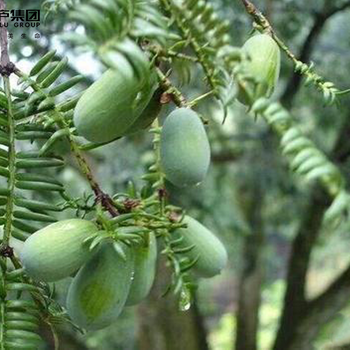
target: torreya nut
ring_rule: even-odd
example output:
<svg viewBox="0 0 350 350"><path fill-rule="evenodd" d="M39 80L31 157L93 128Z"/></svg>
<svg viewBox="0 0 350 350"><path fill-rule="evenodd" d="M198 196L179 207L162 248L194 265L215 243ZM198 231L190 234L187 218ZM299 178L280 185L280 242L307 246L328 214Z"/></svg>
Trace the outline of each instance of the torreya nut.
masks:
<svg viewBox="0 0 350 350"><path fill-rule="evenodd" d="M174 238L184 237L180 245L184 248L194 246L189 252L185 253L187 257L193 260L198 259L192 270L200 277L209 278L219 274L226 265L227 263L227 253L225 247L215 235L199 222L189 216L185 216L183 223L187 224L187 227L178 229L174 232Z"/></svg>
<svg viewBox="0 0 350 350"><path fill-rule="evenodd" d="M179 187L183 187L191 185L195 185L203 181L207 173L210 162L210 145L202 122L198 115L193 110L186 108L179 108L172 112L166 119L161 132L160 151L161 167L167 179L173 184Z"/></svg>
<svg viewBox="0 0 350 350"><path fill-rule="evenodd" d="M20 257L23 265L29 276L36 280L51 282L60 280L69 276L80 268L89 258L92 254L83 242L85 239L98 230L96 226L90 221L79 219L70 219L54 223L32 234L25 242Z"/></svg>
<svg viewBox="0 0 350 350"><path fill-rule="evenodd" d="M148 244L144 246L144 244L134 248L134 274L133 279L128 297L126 303L127 306L135 305L145 298L149 293L154 281L155 277L156 270L157 250L157 244L155 236L153 233L150 233L149 238Z"/></svg>
<svg viewBox="0 0 350 350"><path fill-rule="evenodd" d="M123 309L128 296L133 276L134 261L131 249L125 248L126 260L124 260L115 250L111 244L108 243L103 245L99 251L82 267L74 278L68 292L66 305L68 314L77 325L88 330L96 330L104 328L115 322Z"/></svg>
<svg viewBox="0 0 350 350"><path fill-rule="evenodd" d="M133 134L137 132L142 131L149 127L157 117L161 111L162 105L160 102L160 98L163 92L161 89L157 89L154 93L151 99L146 107L143 111L130 127L125 134Z"/></svg>
<svg viewBox="0 0 350 350"><path fill-rule="evenodd" d="M243 45L242 50L247 56L247 60L244 64L244 70L254 79L255 83L244 81L240 83L238 97L239 101L246 105L250 105L257 99L261 97L269 97L271 96L278 81L280 70L280 50L276 42L268 34L259 34L252 37Z"/></svg>
<svg viewBox="0 0 350 350"><path fill-rule="evenodd" d="M74 123L77 129L78 134L90 141L99 143L111 141L128 133L127 131L132 125L148 104L156 87L153 75L150 73L150 78L140 82L129 65L118 69L109 69L94 83L86 90L78 102L74 112Z"/></svg>

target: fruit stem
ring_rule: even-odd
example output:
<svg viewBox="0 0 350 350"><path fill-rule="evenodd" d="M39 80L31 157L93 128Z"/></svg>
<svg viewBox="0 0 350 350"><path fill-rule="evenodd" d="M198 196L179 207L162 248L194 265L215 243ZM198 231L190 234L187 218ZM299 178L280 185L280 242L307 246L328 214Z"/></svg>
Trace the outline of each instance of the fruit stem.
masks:
<svg viewBox="0 0 350 350"><path fill-rule="evenodd" d="M91 169L86 159L83 155L78 145L74 140L71 133L69 127L65 124L64 119L59 111L56 110L56 114L57 118L56 123L61 129L65 129L69 130L69 132L67 137L70 144L71 150L75 157L82 172L89 182L90 186L94 193L96 198L96 203L101 203L102 206L110 213L113 218L119 215L118 211L115 207L112 198L102 190L100 186L95 179Z"/></svg>
<svg viewBox="0 0 350 350"><path fill-rule="evenodd" d="M179 107L186 107L187 103L186 99L183 95L180 90L179 90L174 86L173 85L164 73L158 68L156 68L156 72L158 76L160 84L160 86L164 93L171 95L171 98L175 104Z"/></svg>
<svg viewBox="0 0 350 350"><path fill-rule="evenodd" d="M164 175L161 168L160 153L160 134L155 132L153 142L156 159L155 165L159 176L157 183L158 183L157 190L158 188L159 208L159 213L162 218L164 216L164 212L166 201L166 191L164 179ZM154 123L154 128L159 129L160 127L159 121L157 118Z"/></svg>
<svg viewBox="0 0 350 350"><path fill-rule="evenodd" d="M198 58L196 57L174 51L170 48L166 50L161 47L156 45L151 45L153 46L148 46L146 47L148 51L160 58L166 58L170 57L188 61L193 62L198 62Z"/></svg>
<svg viewBox="0 0 350 350"><path fill-rule="evenodd" d="M201 100L205 99L205 98L210 96L213 95L214 91L215 90L211 90L195 98L188 103L188 106L191 108L197 105Z"/></svg>

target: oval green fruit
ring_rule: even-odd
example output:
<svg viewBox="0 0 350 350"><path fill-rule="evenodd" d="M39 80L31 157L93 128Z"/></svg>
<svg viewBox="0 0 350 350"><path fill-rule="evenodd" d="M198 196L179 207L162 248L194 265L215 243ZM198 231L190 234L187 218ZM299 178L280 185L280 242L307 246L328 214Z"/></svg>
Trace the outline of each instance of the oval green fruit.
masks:
<svg viewBox="0 0 350 350"><path fill-rule="evenodd" d="M49 282L57 281L69 276L76 271L87 261L91 254L88 248L82 243L85 239L98 230L96 226L90 221L79 219L70 219L54 223L32 234L25 242L20 257L24 267L30 277L37 280Z"/></svg>
<svg viewBox="0 0 350 350"><path fill-rule="evenodd" d="M134 262L132 253L130 249L125 249L127 259L124 261L111 244L104 244L98 252L82 267L74 278L68 292L66 305L68 314L75 323L81 327L90 330L96 330L104 328L116 321L124 306L131 286Z"/></svg>
<svg viewBox="0 0 350 350"><path fill-rule="evenodd" d="M183 228L175 230L175 238L182 236L184 240L180 243L183 248L193 246L195 248L184 254L192 260L199 258L193 268L193 270L198 276L208 278L212 277L220 273L227 263L227 253L225 247L215 235L199 222L189 216L185 216L183 223L187 224L187 228Z"/></svg>
<svg viewBox="0 0 350 350"><path fill-rule="evenodd" d="M78 134L90 141L99 143L111 141L126 134L128 130L147 105L151 98L154 91L154 82L152 78L141 82L137 79L131 66L127 65L118 70L112 69L107 70L102 76L86 90L78 102L74 112L74 123L77 129Z"/></svg>
<svg viewBox="0 0 350 350"><path fill-rule="evenodd" d="M131 126L127 131L127 134L132 134L143 130L149 127L157 117L161 111L162 105L160 102L160 98L162 94L162 90L161 89L157 89L154 93L151 99L146 107L140 115Z"/></svg>
<svg viewBox="0 0 350 350"><path fill-rule="evenodd" d="M148 295L153 284L155 277L156 270L157 250L157 244L155 236L152 232L149 237L149 241L147 246L143 245L139 246L134 249L134 272L133 279L128 297L126 303L127 307L138 303Z"/></svg>
<svg viewBox="0 0 350 350"><path fill-rule="evenodd" d="M244 65L244 70L255 79L256 84L253 84L247 81L242 82L239 88L238 98L243 104L250 105L257 99L261 97L270 97L278 81L280 70L280 50L276 42L267 34L258 34L246 41L242 48L243 52L247 54L248 58ZM246 92L250 92L251 96Z"/></svg>
<svg viewBox="0 0 350 350"><path fill-rule="evenodd" d="M166 119L161 132L160 153L161 165L166 177L170 182L179 187L184 187L190 185L195 185L203 181L209 168L210 160L210 145L202 122L197 114L193 110L186 108L179 108L172 112Z"/></svg>

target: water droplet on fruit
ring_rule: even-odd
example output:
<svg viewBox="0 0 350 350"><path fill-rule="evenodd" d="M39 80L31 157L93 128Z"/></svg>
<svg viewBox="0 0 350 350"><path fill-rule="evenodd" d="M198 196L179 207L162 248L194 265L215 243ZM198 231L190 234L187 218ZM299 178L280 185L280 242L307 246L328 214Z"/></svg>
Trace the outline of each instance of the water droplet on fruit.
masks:
<svg viewBox="0 0 350 350"><path fill-rule="evenodd" d="M187 291L182 291L180 295L179 307L181 311L186 311L190 309L191 305L191 297L189 292Z"/></svg>

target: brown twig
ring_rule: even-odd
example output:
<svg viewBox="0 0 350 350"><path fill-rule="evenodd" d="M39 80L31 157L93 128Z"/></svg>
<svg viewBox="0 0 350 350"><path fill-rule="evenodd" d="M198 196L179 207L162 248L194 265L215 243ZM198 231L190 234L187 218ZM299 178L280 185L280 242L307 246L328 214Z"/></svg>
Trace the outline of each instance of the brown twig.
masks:
<svg viewBox="0 0 350 350"><path fill-rule="evenodd" d="M90 186L94 193L96 198L96 203L100 203L111 215L113 218L119 215L118 211L115 207L112 198L102 190L100 186L95 179L90 167L87 162L85 158L79 149L78 145L75 142L70 136L69 140L71 147L72 152L77 160L81 170L89 182Z"/></svg>
<svg viewBox="0 0 350 350"><path fill-rule="evenodd" d="M1 54L1 58L0 62L1 62L0 72L2 76L8 76L12 73L13 73L15 69L15 65L11 62L10 61L8 51L8 33L6 25L7 23L6 17L0 17L0 22L1 26L0 31L0 36ZM0 0L0 11L2 11L6 9L6 5L5 0Z"/></svg>
<svg viewBox="0 0 350 350"><path fill-rule="evenodd" d="M1 54L1 63L2 67L6 67L10 62L8 52L8 47L7 30L7 26L6 28L7 21L6 17L2 16L0 19L1 26L0 31ZM0 0L0 11L4 11L6 8L6 4L4 0Z"/></svg>
<svg viewBox="0 0 350 350"><path fill-rule="evenodd" d="M255 23L261 27L265 32L269 33L280 47L292 61L293 61L295 65L298 61L298 60L294 54L289 50L287 46L277 35L269 21L267 19L253 3L248 0L242 0L243 5L244 5L247 12L253 19Z"/></svg>
<svg viewBox="0 0 350 350"><path fill-rule="evenodd" d="M15 172L16 149L15 148L15 124L13 114L11 96L11 91L9 75L14 71L14 65L9 61L7 35L6 19L2 17L0 19L1 26L0 31L1 59L0 57L1 64L1 68L0 72L3 78L4 89L8 104L7 109L7 118L8 123L7 130L9 143L8 148L8 171L9 175L7 181L8 190L9 194L7 199L4 229L2 240L0 247L2 256L10 258L13 253L12 249L9 245L12 231L12 227L14 204ZM0 10L6 10L6 5L5 0L0 0Z"/></svg>
<svg viewBox="0 0 350 350"><path fill-rule="evenodd" d="M160 86L164 93L165 94L170 97L171 100L179 107L186 107L187 103L186 99L181 92L181 91L176 88L170 81L166 75L158 68L156 68L156 72L158 76L160 84Z"/></svg>

